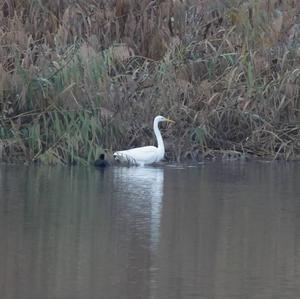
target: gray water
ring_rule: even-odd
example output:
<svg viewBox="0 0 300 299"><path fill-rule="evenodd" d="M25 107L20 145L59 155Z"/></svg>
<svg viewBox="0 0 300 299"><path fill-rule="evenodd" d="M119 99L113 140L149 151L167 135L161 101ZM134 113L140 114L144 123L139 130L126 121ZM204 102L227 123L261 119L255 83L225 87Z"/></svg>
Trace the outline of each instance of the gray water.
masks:
<svg viewBox="0 0 300 299"><path fill-rule="evenodd" d="M91 168L28 167L24 166L0 166L0 299L7 299L169 299L201 298L206 299L263 298L300 298L300 165L296 163L208 163L194 167L177 167L111 168L101 172Z"/></svg>

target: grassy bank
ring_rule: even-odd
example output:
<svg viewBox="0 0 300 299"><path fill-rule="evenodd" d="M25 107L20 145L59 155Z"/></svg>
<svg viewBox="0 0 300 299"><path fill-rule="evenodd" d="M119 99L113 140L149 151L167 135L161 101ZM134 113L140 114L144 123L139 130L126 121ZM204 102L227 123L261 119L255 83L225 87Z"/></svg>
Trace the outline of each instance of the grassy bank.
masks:
<svg viewBox="0 0 300 299"><path fill-rule="evenodd" d="M300 112L299 87L300 61L300 4L296 1L263 0L233 1L131 1L127 0L105 1L32 1L1 1L0 36L0 154L3 161L41 161L47 163L87 163L95 158L104 150L109 151L153 143L152 118L158 114L169 116L176 121L176 125L163 130L168 157L174 160L226 152L232 150L245 154L284 159L298 159L300 155Z"/></svg>

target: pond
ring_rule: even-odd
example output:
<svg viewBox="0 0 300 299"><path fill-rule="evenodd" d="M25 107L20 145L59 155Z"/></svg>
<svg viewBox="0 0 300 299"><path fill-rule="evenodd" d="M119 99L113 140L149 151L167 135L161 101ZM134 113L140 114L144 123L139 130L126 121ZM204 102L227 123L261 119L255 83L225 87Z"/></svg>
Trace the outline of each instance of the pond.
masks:
<svg viewBox="0 0 300 299"><path fill-rule="evenodd" d="M156 299L176 299L195 298L199 299L270 298L299 298L300 292L300 164L283 162L207 162L196 167L169 165L161 167L111 167L102 171L86 167L59 167L0 165L0 291L3 299Z"/></svg>

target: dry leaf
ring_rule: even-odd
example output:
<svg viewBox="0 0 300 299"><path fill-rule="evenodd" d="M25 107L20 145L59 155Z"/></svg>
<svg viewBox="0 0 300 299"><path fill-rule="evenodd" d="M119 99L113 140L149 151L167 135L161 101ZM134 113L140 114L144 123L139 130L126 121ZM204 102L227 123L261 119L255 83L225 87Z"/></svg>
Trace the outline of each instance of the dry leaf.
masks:
<svg viewBox="0 0 300 299"><path fill-rule="evenodd" d="M125 44L121 44L110 48L109 50L111 55L113 58L114 59L120 62L123 62L127 60L131 57L134 56L134 50L126 45Z"/></svg>
<svg viewBox="0 0 300 299"><path fill-rule="evenodd" d="M281 32L283 23L283 14L280 12L278 16L273 20L272 24L272 28L277 35Z"/></svg>

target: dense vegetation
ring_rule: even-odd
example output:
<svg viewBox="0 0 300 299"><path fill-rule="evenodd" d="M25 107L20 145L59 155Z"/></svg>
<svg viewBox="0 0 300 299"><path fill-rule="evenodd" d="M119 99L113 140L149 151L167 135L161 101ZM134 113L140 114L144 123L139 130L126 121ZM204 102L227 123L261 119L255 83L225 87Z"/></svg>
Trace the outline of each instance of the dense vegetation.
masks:
<svg viewBox="0 0 300 299"><path fill-rule="evenodd" d="M213 0L107 0L103 1L87 0L0 0L0 149L1 159L7 161L42 161L46 163L85 163L96 158L105 148L109 152L117 149L153 143L152 118L159 113L176 120L176 125L163 130L169 158L178 160L188 157L198 158L200 154L213 155L230 151L276 158L295 159L300 158L300 113L299 86L300 64L300 3L296 0L251 0L247 1L229 0L225 1Z"/></svg>

